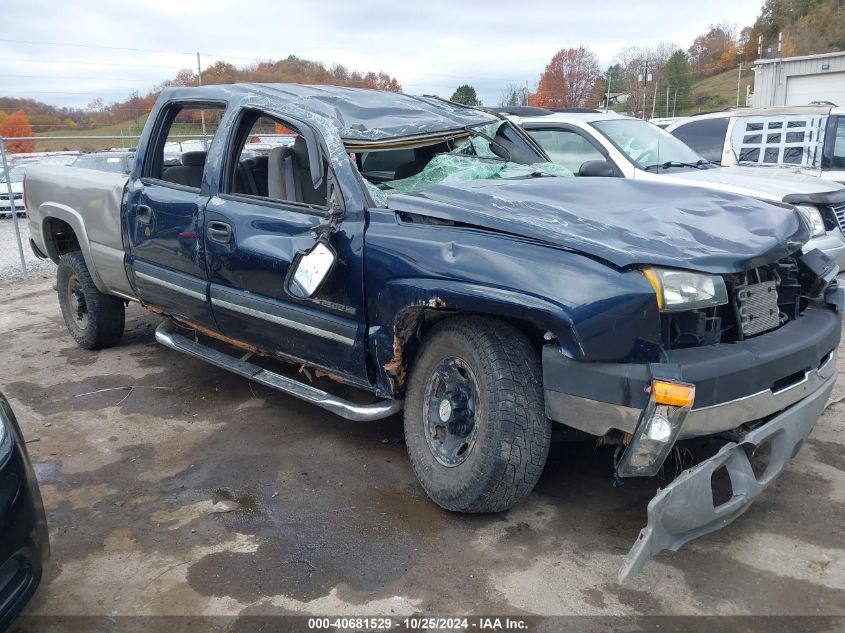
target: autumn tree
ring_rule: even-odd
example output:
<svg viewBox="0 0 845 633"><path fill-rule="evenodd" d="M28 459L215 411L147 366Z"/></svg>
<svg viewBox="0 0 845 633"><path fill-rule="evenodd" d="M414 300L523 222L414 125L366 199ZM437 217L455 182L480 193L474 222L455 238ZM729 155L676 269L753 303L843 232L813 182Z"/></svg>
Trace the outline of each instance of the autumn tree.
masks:
<svg viewBox="0 0 845 633"><path fill-rule="evenodd" d="M738 40L735 26L728 24L711 25L706 33L698 36L688 50L691 63L694 73L698 76L709 76L734 67L737 63L737 50Z"/></svg>
<svg viewBox="0 0 845 633"><path fill-rule="evenodd" d="M531 100L531 105L550 108L562 108L583 107L596 100L596 83L600 75L598 60L594 53L582 46L578 48L561 49L552 58L540 77L537 91Z"/></svg>
<svg viewBox="0 0 845 633"><path fill-rule="evenodd" d="M33 131L28 119L22 111L18 111L8 115L0 123L0 137L34 137ZM35 140L17 141L9 141L5 144L6 150L12 153L31 152L35 151Z"/></svg>
<svg viewBox="0 0 845 633"><path fill-rule="evenodd" d="M451 101L471 106L479 106L483 104L480 101L474 88L466 83L457 88L450 98Z"/></svg>

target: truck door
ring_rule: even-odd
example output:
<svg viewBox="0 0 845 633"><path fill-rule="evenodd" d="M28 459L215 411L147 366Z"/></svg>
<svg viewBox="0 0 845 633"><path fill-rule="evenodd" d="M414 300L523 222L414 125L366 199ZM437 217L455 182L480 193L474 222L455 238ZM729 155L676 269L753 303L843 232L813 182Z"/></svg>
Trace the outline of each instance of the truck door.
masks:
<svg viewBox="0 0 845 633"><path fill-rule="evenodd" d="M344 205L338 184L321 148L319 134L301 123L269 117L259 110L244 109L236 123L218 190L206 206L204 236L213 315L222 333L284 357L321 368L361 384L368 384L365 363L362 254L363 248L363 209L346 209L344 219L330 239L339 259L319 293L311 299L297 299L286 292L286 278L295 255L315 245L314 230L327 222L330 204ZM244 146L250 138L270 136L272 143L255 153ZM318 170L320 183L314 185L314 170Z"/></svg>
<svg viewBox="0 0 845 633"><path fill-rule="evenodd" d="M128 252L127 264L137 292L144 303L204 326L213 327L214 323L207 297L208 282L202 233L205 209L209 198L204 181L205 163L217 124L225 110L225 105L190 102L174 102L165 105L160 111L142 155L140 155L128 189L124 230L127 234Z"/></svg>

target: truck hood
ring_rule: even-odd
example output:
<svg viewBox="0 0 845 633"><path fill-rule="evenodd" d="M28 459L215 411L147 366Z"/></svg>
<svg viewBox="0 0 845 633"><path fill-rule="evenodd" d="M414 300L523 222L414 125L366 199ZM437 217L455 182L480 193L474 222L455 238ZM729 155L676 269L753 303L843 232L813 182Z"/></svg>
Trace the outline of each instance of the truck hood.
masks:
<svg viewBox="0 0 845 633"><path fill-rule="evenodd" d="M572 178L544 177L512 180L482 180L436 185L420 193L389 195L389 206L396 211L457 222L471 226L538 240L604 260L620 268L640 264L649 264L718 273L737 272L777 260L794 252L810 238L807 227L796 211L790 207L718 191L613 178Z"/></svg>
<svg viewBox="0 0 845 633"><path fill-rule="evenodd" d="M706 187L713 186L735 193L757 197L768 200L782 200L786 195L824 193L843 189L842 185L838 183L782 170L775 172L766 168L752 167L718 167L709 169L688 169L664 175L666 182Z"/></svg>

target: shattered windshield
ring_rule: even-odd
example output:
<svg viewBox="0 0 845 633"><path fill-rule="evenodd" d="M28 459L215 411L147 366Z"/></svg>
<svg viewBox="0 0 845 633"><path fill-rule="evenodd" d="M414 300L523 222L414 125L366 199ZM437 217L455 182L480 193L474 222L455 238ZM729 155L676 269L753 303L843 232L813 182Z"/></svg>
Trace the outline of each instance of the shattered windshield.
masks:
<svg viewBox="0 0 845 633"><path fill-rule="evenodd" d="M373 201L379 206L387 206L387 194L392 192L418 193L438 184L485 179L499 179L553 176L570 177L574 175L569 169L546 160L503 120L466 129L467 134L436 145L415 149L414 160L396 167L392 179L382 181L379 186L364 178L365 185Z"/></svg>

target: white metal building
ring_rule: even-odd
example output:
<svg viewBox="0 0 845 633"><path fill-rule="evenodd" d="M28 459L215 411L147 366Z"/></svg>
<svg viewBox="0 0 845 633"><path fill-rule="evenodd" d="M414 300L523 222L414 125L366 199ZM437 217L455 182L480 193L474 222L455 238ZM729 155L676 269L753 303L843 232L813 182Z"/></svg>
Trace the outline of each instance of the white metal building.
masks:
<svg viewBox="0 0 845 633"><path fill-rule="evenodd" d="M813 101L828 101L841 106L845 106L845 52L832 53L786 58L756 60L754 67L755 76L752 103L753 107L761 107L791 105L806 105Z"/></svg>

